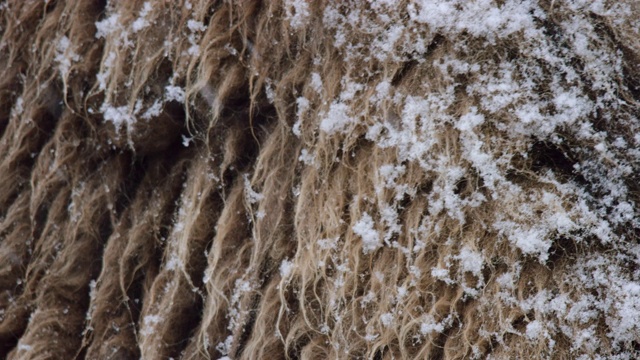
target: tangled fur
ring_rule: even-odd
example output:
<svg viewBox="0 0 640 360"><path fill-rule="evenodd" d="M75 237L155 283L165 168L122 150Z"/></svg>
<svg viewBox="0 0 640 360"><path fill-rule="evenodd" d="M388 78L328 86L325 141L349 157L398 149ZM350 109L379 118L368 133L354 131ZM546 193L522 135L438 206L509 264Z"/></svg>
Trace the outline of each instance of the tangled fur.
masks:
<svg viewBox="0 0 640 360"><path fill-rule="evenodd" d="M90 359L181 359L472 358L635 358L640 355L640 223L638 216L640 157L640 8L636 1L530 0L317 2L313 1L183 1L6 0L0 8L0 356L15 359L85 358Z"/></svg>

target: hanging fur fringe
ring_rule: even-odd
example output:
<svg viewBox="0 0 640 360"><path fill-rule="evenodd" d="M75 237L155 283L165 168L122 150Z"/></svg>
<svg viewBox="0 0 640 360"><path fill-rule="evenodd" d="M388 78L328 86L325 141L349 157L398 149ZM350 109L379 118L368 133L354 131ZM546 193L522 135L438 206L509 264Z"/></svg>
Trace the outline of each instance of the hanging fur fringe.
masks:
<svg viewBox="0 0 640 360"><path fill-rule="evenodd" d="M180 1L8 0L0 2L0 357L11 359L466 359L470 358L631 359L640 356L640 4L634 0L585 0L247 1L184 0Z"/></svg>

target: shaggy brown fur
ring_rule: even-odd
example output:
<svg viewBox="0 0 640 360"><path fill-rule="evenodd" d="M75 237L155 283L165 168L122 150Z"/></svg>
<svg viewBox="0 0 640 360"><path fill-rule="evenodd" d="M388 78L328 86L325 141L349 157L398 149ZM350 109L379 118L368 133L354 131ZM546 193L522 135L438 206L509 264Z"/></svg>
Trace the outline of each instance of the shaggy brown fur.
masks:
<svg viewBox="0 0 640 360"><path fill-rule="evenodd" d="M636 1L534 1L348 2L184 0L180 1L8 0L0 3L0 357L11 359L185 359L468 358L633 358L640 354L640 221L638 217L640 154L640 7Z"/></svg>

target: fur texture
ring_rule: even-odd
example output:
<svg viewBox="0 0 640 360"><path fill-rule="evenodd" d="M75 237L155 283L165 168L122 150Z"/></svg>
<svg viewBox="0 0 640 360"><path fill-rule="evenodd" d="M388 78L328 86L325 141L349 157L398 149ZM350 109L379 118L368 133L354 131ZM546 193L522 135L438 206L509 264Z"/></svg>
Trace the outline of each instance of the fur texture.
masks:
<svg viewBox="0 0 640 360"><path fill-rule="evenodd" d="M634 358L640 355L640 224L638 216L640 157L640 8L637 1L523 0L361 2L181 0L177 1L11 0L0 2L0 355L9 359L180 359L473 358Z"/></svg>

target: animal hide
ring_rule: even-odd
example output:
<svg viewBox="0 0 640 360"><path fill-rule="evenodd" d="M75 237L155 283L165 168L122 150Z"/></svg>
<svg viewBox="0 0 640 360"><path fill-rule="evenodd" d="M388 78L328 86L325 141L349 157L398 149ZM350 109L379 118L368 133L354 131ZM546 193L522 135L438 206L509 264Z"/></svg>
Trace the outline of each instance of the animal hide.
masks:
<svg viewBox="0 0 640 360"><path fill-rule="evenodd" d="M635 0L417 0L407 1L207 0L4 0L0 6L0 357L10 359L466 359L470 358L633 359L640 355L640 4Z"/></svg>

